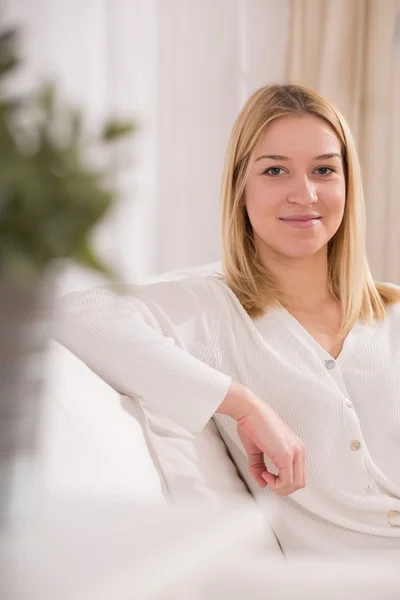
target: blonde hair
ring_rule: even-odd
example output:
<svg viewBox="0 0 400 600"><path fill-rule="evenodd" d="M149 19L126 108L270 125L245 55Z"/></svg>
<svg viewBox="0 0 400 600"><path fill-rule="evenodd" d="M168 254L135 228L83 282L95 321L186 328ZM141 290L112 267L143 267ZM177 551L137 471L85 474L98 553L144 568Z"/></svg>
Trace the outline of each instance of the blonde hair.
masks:
<svg viewBox="0 0 400 600"><path fill-rule="evenodd" d="M248 100L235 121L227 149L222 186L222 234L224 279L251 317L261 316L270 305L285 304L277 282L260 261L255 247L252 228L242 201L246 182L252 163L254 151L266 126L275 119L293 114L304 114L316 116L326 122L335 133L341 145L346 184L346 201L343 219L339 229L328 245L328 274L331 293L340 301L342 308L342 331L348 330L358 318L370 323L373 319L384 320L386 313L386 305L400 301L400 292L392 287L374 282L367 262L365 243L365 209L360 166L354 141L350 130L343 116L331 103L315 92L300 85L269 85L256 91Z"/></svg>

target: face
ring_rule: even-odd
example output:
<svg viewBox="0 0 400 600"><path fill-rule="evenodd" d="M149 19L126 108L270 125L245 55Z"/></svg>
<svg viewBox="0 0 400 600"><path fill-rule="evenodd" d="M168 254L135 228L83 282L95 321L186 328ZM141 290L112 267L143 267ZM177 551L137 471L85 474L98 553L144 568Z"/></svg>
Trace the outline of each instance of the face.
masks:
<svg viewBox="0 0 400 600"><path fill-rule="evenodd" d="M267 126L254 155L254 161L245 187L244 202L253 229L255 244L263 262L271 256L295 259L310 257L327 251L327 244L337 231L343 218L346 190L340 143L332 129L322 120L309 115L301 116L296 115L277 119Z"/></svg>

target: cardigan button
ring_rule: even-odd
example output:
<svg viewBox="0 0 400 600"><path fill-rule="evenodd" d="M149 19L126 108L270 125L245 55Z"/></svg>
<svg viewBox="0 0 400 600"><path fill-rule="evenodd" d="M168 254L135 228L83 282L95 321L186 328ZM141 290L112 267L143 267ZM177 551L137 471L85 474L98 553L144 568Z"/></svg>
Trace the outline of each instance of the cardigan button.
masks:
<svg viewBox="0 0 400 600"><path fill-rule="evenodd" d="M360 441L356 440L353 440L351 443L351 449L354 451L358 451L360 449L361 445Z"/></svg>
<svg viewBox="0 0 400 600"><path fill-rule="evenodd" d="M334 369L336 365L336 361L332 359L325 361L325 365L328 370L330 370Z"/></svg>
<svg viewBox="0 0 400 600"><path fill-rule="evenodd" d="M353 406L353 404L351 400L347 398L346 401L346 405L350 408L354 407Z"/></svg>
<svg viewBox="0 0 400 600"><path fill-rule="evenodd" d="M389 522L391 525L400 527L400 512L396 510L393 510L388 512Z"/></svg>
<svg viewBox="0 0 400 600"><path fill-rule="evenodd" d="M393 510L388 512L388 517L391 518L395 518L399 516L400 516L400 512L395 510Z"/></svg>

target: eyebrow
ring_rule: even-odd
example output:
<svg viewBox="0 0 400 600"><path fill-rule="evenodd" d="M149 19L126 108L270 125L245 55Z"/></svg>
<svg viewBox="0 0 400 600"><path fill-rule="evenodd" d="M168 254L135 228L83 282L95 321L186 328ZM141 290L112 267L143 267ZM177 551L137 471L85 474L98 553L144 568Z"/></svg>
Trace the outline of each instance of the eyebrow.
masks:
<svg viewBox="0 0 400 600"><path fill-rule="evenodd" d="M290 160L290 158L285 156L279 155L262 155L256 159L256 161L267 158L268 159L280 161L286 161ZM339 158L341 161L342 157L339 153L330 153L326 154L320 155L314 158L313 160L328 160L335 157Z"/></svg>

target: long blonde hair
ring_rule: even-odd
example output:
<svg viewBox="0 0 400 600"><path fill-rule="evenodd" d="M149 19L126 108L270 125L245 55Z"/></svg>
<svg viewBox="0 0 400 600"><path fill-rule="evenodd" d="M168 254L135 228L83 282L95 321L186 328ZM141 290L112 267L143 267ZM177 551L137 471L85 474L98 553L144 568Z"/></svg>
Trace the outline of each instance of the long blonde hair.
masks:
<svg viewBox="0 0 400 600"><path fill-rule="evenodd" d="M224 279L251 317L261 316L270 305L285 304L277 282L260 261L255 246L252 228L242 201L246 182L252 163L254 151L266 126L275 119L292 114L308 114L320 118L332 128L341 144L346 184L346 201L343 219L339 229L328 245L328 271L330 291L340 301L342 308L342 330L348 330L358 318L370 323L374 319L383 320L386 313L386 306L400 300L400 292L394 288L374 282L367 262L365 243L365 208L360 166L352 134L344 118L332 104L317 93L300 85L269 85L258 90L250 97L238 116L233 127L226 155L222 186L222 234Z"/></svg>

